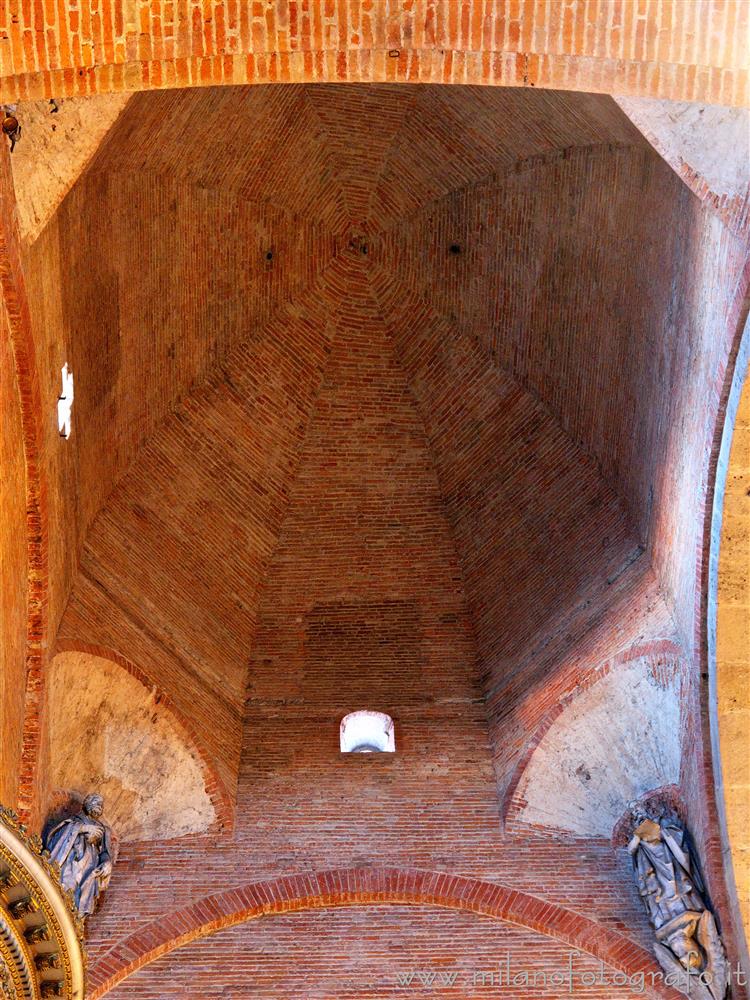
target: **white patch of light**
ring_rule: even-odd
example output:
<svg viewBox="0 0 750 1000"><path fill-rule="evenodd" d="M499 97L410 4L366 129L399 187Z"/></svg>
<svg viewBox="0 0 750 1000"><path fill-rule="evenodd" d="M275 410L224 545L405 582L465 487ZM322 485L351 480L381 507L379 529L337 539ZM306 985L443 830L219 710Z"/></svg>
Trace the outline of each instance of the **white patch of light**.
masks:
<svg viewBox="0 0 750 1000"><path fill-rule="evenodd" d="M61 372L62 378L62 388L60 397L58 399L57 409L58 417L58 428L60 435L66 439L70 437L72 426L72 408L74 396L73 373L69 372L67 362L63 367Z"/></svg>
<svg viewBox="0 0 750 1000"><path fill-rule="evenodd" d="M395 739L393 719L385 713L365 710L351 712L342 719L340 727L340 749L342 753L361 752L395 752Z"/></svg>

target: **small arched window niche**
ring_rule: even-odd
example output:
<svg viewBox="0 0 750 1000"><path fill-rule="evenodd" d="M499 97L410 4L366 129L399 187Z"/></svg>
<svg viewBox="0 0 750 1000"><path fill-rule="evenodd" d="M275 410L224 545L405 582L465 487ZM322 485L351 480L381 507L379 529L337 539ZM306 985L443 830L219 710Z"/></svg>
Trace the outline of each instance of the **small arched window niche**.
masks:
<svg viewBox="0 0 750 1000"><path fill-rule="evenodd" d="M342 720L340 726L340 749L342 753L395 753L394 723L391 717L384 713L366 710L361 710L347 714Z"/></svg>

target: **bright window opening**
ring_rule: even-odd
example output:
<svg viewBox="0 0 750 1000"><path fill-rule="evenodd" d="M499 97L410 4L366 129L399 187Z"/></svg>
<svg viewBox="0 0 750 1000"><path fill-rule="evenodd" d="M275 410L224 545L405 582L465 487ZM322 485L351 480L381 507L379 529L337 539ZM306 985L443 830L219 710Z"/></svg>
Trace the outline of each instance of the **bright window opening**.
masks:
<svg viewBox="0 0 750 1000"><path fill-rule="evenodd" d="M58 419L58 426L59 434L66 439L70 437L72 426L72 408L74 396L73 379L73 374L69 371L67 363L63 366L61 373L62 379L62 385L61 394L58 399L57 407Z"/></svg>
<svg viewBox="0 0 750 1000"><path fill-rule="evenodd" d="M380 712L363 710L350 713L342 719L340 727L340 750L344 753L360 753L395 752L394 722L390 716Z"/></svg>

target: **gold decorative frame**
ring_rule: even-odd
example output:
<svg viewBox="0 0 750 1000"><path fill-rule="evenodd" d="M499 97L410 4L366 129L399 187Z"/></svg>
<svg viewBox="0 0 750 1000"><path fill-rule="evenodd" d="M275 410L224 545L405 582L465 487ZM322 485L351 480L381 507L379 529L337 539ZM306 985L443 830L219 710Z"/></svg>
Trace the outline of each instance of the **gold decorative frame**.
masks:
<svg viewBox="0 0 750 1000"><path fill-rule="evenodd" d="M52 996L69 1000L83 1000L85 989L85 955L83 945L83 922L76 910L70 893L61 886L59 869L50 859L39 838L28 833L13 812L0 806L0 971L5 977L10 997L14 1000L46 1000Z"/></svg>

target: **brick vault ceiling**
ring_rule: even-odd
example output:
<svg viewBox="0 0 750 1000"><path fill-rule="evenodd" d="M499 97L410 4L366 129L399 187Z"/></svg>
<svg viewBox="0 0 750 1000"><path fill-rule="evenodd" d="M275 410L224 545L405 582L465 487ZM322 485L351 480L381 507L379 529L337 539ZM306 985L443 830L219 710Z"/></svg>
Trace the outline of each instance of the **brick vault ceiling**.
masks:
<svg viewBox="0 0 750 1000"><path fill-rule="evenodd" d="M481 88L285 86L153 93L134 96L86 171L27 255L31 299L45 298L43 322L65 342L78 384L75 451L77 565L59 635L125 654L156 679L189 718L196 703L212 705L194 725L228 784L237 767L248 672L257 630L269 625L268 566L304 553L302 574L287 583L297 594L324 562L329 581L317 589L327 601L412 594L429 605L430 571L410 575L388 555L396 550L416 564L435 551L460 598L445 614L468 614L471 651L487 690L536 668L531 654L638 556L648 534L676 328L664 322L678 282L685 190L608 97ZM255 670L281 670L293 654L277 650ZM303 595L290 601L290 614L310 612ZM61 277L50 292L50 267Z"/></svg>

